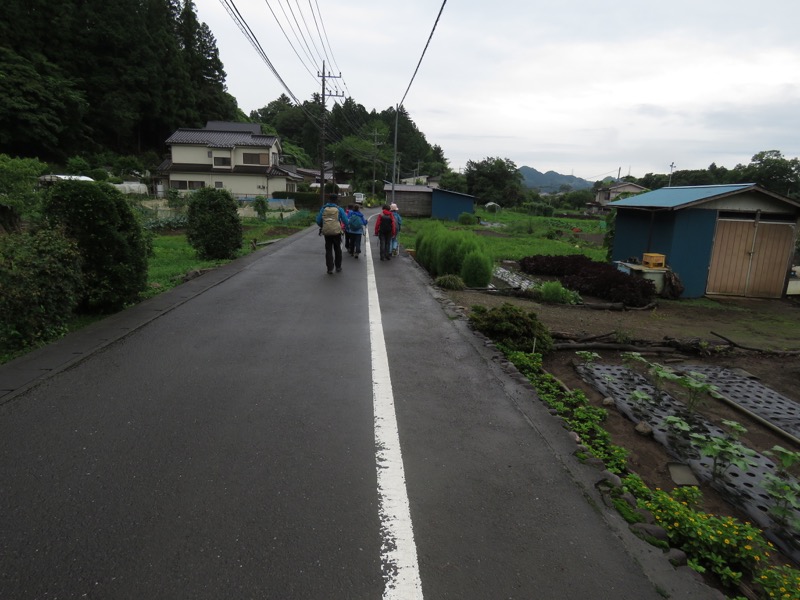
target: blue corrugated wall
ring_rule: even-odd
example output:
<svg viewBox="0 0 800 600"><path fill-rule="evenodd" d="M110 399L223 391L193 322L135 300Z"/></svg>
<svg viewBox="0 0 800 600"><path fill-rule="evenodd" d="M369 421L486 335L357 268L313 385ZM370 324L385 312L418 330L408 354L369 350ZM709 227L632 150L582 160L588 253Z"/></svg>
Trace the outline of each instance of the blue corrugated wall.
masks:
<svg viewBox="0 0 800 600"><path fill-rule="evenodd" d="M459 216L463 213L474 213L474 197L456 193L449 192L446 190L434 189L432 193L432 218L457 221Z"/></svg>
<svg viewBox="0 0 800 600"><path fill-rule="evenodd" d="M614 246L611 260L624 261L633 256L640 260L645 252L665 254L667 258L667 264L679 277L685 288L682 297L688 298L704 296L705 292L717 214L716 210L688 209L677 211L661 211L655 212L621 208L617 209Z"/></svg>

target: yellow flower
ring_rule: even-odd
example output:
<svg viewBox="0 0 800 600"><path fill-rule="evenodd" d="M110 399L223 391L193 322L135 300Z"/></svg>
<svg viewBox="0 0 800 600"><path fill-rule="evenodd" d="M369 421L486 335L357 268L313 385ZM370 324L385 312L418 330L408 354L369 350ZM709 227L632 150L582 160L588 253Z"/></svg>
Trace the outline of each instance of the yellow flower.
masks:
<svg viewBox="0 0 800 600"><path fill-rule="evenodd" d="M726 544L730 544L730 543L729 539L725 538L727 539L724 539L724 543Z"/></svg>

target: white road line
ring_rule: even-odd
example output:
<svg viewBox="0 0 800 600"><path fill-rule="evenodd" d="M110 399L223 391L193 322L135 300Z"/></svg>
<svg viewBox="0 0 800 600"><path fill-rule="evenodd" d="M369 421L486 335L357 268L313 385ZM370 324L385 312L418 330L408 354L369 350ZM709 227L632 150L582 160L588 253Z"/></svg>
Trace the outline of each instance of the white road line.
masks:
<svg viewBox="0 0 800 600"><path fill-rule="evenodd" d="M370 331L373 389L374 421L379 509L381 525L381 563L385 585L383 600L422 600L423 596L411 518L395 411L393 394L374 269L370 249L370 236L366 236L364 252L367 265Z"/></svg>

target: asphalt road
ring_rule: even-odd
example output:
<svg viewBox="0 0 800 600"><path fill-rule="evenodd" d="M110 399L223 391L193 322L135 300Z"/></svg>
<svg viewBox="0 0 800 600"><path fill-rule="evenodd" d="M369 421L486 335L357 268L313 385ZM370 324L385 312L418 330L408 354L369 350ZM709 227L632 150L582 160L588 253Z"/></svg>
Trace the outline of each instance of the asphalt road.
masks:
<svg viewBox="0 0 800 600"><path fill-rule="evenodd" d="M201 599L495 599L632 598L712 598L707 589L672 568L658 551L631 536L618 516L601 504L592 486L599 473L572 458L573 443L527 388L500 369L494 355L432 289L428 278L407 255L382 263L372 236L370 253L357 260L345 256L342 274L326 275L321 240L313 227L0 368L0 599ZM405 480L394 491L407 497L419 586L396 587L397 569L385 556L410 540L396 541L386 532L392 525L378 481L382 440L376 438L376 384L390 382ZM376 361L375 322L379 322L389 368ZM370 312L370 288L377 292L379 315ZM369 260L374 270L375 287L369 288Z"/></svg>

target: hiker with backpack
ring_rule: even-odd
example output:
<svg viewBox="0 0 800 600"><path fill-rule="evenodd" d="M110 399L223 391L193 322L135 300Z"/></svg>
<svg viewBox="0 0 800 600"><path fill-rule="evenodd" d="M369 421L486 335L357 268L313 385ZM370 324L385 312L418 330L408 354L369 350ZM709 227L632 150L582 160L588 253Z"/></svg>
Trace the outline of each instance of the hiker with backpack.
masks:
<svg viewBox="0 0 800 600"><path fill-rule="evenodd" d="M397 234L399 234L401 230L402 224L402 219L397 206L395 203L391 203L390 209L393 214L396 228L396 234L392 237L390 247L391 255L396 257L399 253L399 244L397 238Z"/></svg>
<svg viewBox="0 0 800 600"><path fill-rule="evenodd" d="M388 204L384 204L381 212L376 219L375 234L379 239L380 261L391 259L390 247L392 238L397 234L396 226L394 216Z"/></svg>
<svg viewBox="0 0 800 600"><path fill-rule="evenodd" d="M353 206L348 218L348 228L350 232L350 247L349 251L350 255L358 259L361 252L361 244L363 235L367 220L361 212L359 205Z"/></svg>
<svg viewBox="0 0 800 600"><path fill-rule="evenodd" d="M353 207L352 205L348 205L345 209L345 213L346 221L344 237L345 239L345 250L352 255L353 254L352 241L352 237L351 232L349 226L350 217Z"/></svg>
<svg viewBox="0 0 800 600"><path fill-rule="evenodd" d="M317 216L316 221L320 229L320 235L325 236L325 257L328 274L332 274L335 267L336 272L341 272L342 259L341 240L342 234L347 222L345 212L335 201L338 197L335 195L331 195L328 202L321 208Z"/></svg>

